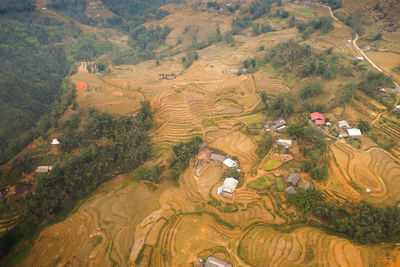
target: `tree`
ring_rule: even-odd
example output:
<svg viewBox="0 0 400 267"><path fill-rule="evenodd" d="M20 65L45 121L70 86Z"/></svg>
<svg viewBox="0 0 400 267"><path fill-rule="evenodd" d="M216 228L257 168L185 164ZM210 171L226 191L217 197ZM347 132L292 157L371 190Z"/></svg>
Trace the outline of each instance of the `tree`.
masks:
<svg viewBox="0 0 400 267"><path fill-rule="evenodd" d="M323 93L323 85L320 81L316 80L311 80L313 81L308 81L305 86L301 88L299 94L302 99L304 99L312 97L317 96Z"/></svg>
<svg viewBox="0 0 400 267"><path fill-rule="evenodd" d="M288 133L292 138L297 139L303 136L304 134L304 127L296 123L295 123L288 125Z"/></svg>
<svg viewBox="0 0 400 267"><path fill-rule="evenodd" d="M317 167L312 170L311 170L310 174L311 178L317 181L325 181L327 179L328 175L328 171L326 165L322 163L323 164L319 164L321 165Z"/></svg>
<svg viewBox="0 0 400 267"><path fill-rule="evenodd" d="M273 136L266 134L262 140L259 144L256 153L260 156L258 157L263 157L267 154L268 154L270 150L272 147L274 140Z"/></svg>
<svg viewBox="0 0 400 267"><path fill-rule="evenodd" d="M357 126L362 132L369 132L371 128L371 127L368 121L361 119L360 118Z"/></svg>
<svg viewBox="0 0 400 267"><path fill-rule="evenodd" d="M161 173L161 169L157 166L151 167L145 166L141 166L135 170L135 177L141 180L145 180L153 182L158 184L160 181L159 177Z"/></svg>
<svg viewBox="0 0 400 267"><path fill-rule="evenodd" d="M236 169L229 169L227 172L227 177L232 177L237 179L238 178L241 176L241 172L240 172Z"/></svg>

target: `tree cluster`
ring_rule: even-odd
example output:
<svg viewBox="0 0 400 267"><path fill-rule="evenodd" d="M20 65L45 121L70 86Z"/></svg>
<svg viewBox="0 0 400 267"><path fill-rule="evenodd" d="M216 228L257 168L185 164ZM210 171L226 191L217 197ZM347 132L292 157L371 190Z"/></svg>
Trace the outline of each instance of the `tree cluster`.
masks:
<svg viewBox="0 0 400 267"><path fill-rule="evenodd" d="M186 142L181 142L173 146L173 150L177 159L177 161L180 165L182 169L186 169L189 163L189 160L197 154L199 150L199 146L202 142L202 138L198 136L194 136L190 141Z"/></svg>
<svg viewBox="0 0 400 267"><path fill-rule="evenodd" d="M297 27L299 31L302 35L302 37L304 40L308 38L311 34L319 30L321 30L321 32L325 34L333 30L334 28L332 21L332 18L329 16L324 16L317 19L318 20L313 20L309 22L302 23L297 25Z"/></svg>
<svg viewBox="0 0 400 267"><path fill-rule="evenodd" d="M395 206L386 208L375 207L363 201L348 211L333 204L326 201L323 196L322 192L317 189L307 189L294 194L288 194L286 199L299 211L307 215L313 215L328 223L329 228L339 233L345 234L361 243L395 242L400 239L400 208Z"/></svg>
<svg viewBox="0 0 400 267"><path fill-rule="evenodd" d="M122 116L114 119L106 115L91 111L91 127L85 129L95 130L94 135L85 135L87 144L79 149L79 153L72 154L66 153L57 163L50 174L39 179L32 192L27 195L23 210L14 228L0 237L0 258L7 254L15 243L21 238L25 237L35 231L37 227L46 222L50 222L62 212L71 209L77 201L87 196L100 184L116 173L130 171L137 167L150 157L151 153L150 139L147 133L149 129L148 117L145 113L146 105L143 103L141 111L136 118ZM152 169L149 173L145 168L138 171L144 179L157 181L159 174L159 170ZM106 138L110 140L103 145L93 142L99 138ZM94 128L96 125L99 129Z"/></svg>
<svg viewBox="0 0 400 267"><path fill-rule="evenodd" d="M294 72L302 77L317 76L321 76L326 79L332 79L336 78L339 63L338 60L338 56L330 49L319 53L312 50L310 46L300 44L293 40L282 43L280 43L267 51L264 59L266 63L270 63L274 67L282 69L287 72Z"/></svg>

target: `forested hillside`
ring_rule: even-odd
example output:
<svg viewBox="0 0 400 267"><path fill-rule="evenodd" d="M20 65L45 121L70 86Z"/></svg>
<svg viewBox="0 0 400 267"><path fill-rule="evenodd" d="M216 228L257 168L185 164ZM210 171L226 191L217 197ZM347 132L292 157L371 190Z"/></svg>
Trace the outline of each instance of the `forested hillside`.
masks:
<svg viewBox="0 0 400 267"><path fill-rule="evenodd" d="M0 89L0 162L3 162L28 143L35 134L28 132L36 121L44 114L48 113L51 105L58 93L62 78L68 74L71 64L66 57L64 45L56 44L62 42L66 32L71 30L59 25L55 27L44 25L31 25L36 22L32 1L7 1L2 7L0 14Z"/></svg>

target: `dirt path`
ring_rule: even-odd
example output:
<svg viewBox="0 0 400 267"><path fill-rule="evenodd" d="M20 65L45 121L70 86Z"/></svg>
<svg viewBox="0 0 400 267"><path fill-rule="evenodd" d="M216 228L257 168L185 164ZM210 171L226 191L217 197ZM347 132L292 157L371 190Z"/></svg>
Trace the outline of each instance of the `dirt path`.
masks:
<svg viewBox="0 0 400 267"><path fill-rule="evenodd" d="M384 73L384 71L371 60L357 45L357 43L356 43L359 37L357 33L356 34L356 35L352 42L357 51L369 62L372 66L380 72ZM330 7L324 5L324 7L328 8L329 11L332 18L338 22L344 24L340 21L339 21L337 17L335 17ZM395 80L394 83L397 87L398 85L396 81Z"/></svg>

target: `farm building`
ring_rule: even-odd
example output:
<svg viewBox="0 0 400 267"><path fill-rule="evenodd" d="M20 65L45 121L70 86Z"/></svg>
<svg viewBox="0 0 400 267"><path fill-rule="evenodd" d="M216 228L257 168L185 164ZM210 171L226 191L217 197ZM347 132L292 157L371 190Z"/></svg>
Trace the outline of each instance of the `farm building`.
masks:
<svg viewBox="0 0 400 267"><path fill-rule="evenodd" d="M285 180L285 184L289 186L296 186L299 181L300 181L301 177L298 173L293 173L289 175Z"/></svg>
<svg viewBox="0 0 400 267"><path fill-rule="evenodd" d="M358 57L357 55L356 60L362 62L360 61L364 61L364 58L359 56Z"/></svg>
<svg viewBox="0 0 400 267"><path fill-rule="evenodd" d="M31 190L32 186L32 184L24 183L20 183L15 186L15 193L18 194L26 192L30 190Z"/></svg>
<svg viewBox="0 0 400 267"><path fill-rule="evenodd" d="M313 188L314 188L314 184L310 182L306 182L308 183L303 183L302 186L302 188L306 190L306 189Z"/></svg>
<svg viewBox="0 0 400 267"><path fill-rule="evenodd" d="M35 172L42 173L46 173L52 170L53 166L38 166L36 170L35 171Z"/></svg>
<svg viewBox="0 0 400 267"><path fill-rule="evenodd" d="M207 260L205 266L206 267L232 267L232 264L229 263L217 258L210 256Z"/></svg>
<svg viewBox="0 0 400 267"><path fill-rule="evenodd" d="M399 111L400 109L400 105L396 105L393 109L393 111Z"/></svg>
<svg viewBox="0 0 400 267"><path fill-rule="evenodd" d="M282 146L286 148L291 148L292 146L292 140L282 139L278 139L276 142L277 144Z"/></svg>
<svg viewBox="0 0 400 267"><path fill-rule="evenodd" d="M343 120L339 121L337 123L338 128L343 129L349 129L350 127L350 126L347 121Z"/></svg>
<svg viewBox="0 0 400 267"><path fill-rule="evenodd" d="M275 121L271 123L270 122L270 127L275 131L279 131L285 128L286 126L286 121L284 120L278 120L276 121Z"/></svg>
<svg viewBox="0 0 400 267"><path fill-rule="evenodd" d="M311 120L317 125L324 125L326 124L324 115L318 112L315 112L310 114Z"/></svg>
<svg viewBox="0 0 400 267"><path fill-rule="evenodd" d="M60 144L58 140L57 139L53 139L51 143L53 145L59 145Z"/></svg>
<svg viewBox="0 0 400 267"><path fill-rule="evenodd" d="M352 128L347 130L349 138L360 138L362 135L361 131L359 131L361 130L356 128Z"/></svg>
<svg viewBox="0 0 400 267"><path fill-rule="evenodd" d="M218 194L225 195L231 197L236 188L236 187L238 184L238 180L234 179L236 178L228 177L227 179L226 177L222 186L218 187L217 192Z"/></svg>
<svg viewBox="0 0 400 267"><path fill-rule="evenodd" d="M296 189L292 186L287 187L285 190L287 193L297 193Z"/></svg>
<svg viewBox="0 0 400 267"><path fill-rule="evenodd" d="M230 158L226 158L223 162L223 164L229 168L234 168L239 166L239 164L235 161Z"/></svg>
<svg viewBox="0 0 400 267"><path fill-rule="evenodd" d="M212 160L223 162L225 162L223 161L227 158L223 155L214 153L211 153L210 158Z"/></svg>

